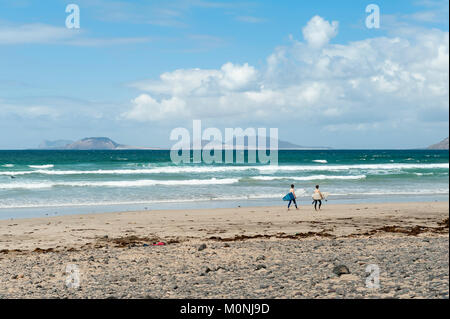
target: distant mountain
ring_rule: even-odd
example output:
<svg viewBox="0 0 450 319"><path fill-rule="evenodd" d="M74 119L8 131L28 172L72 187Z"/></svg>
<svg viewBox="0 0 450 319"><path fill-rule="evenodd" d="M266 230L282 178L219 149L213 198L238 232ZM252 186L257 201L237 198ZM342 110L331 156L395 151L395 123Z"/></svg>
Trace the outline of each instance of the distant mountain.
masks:
<svg viewBox="0 0 450 319"><path fill-rule="evenodd" d="M427 149L434 150L449 150L449 137L446 138L440 142L436 144L434 144L428 147Z"/></svg>
<svg viewBox="0 0 450 319"><path fill-rule="evenodd" d="M55 150L115 150L138 149L161 149L159 148L135 147L116 143L116 142L107 137L88 137L75 142L67 140L44 141L39 145L38 149ZM330 149L329 147L311 146L300 146L286 141L278 140L278 149L281 150L321 150ZM235 149L248 149L248 138L245 136L243 145L238 145L235 138L231 141L226 143L214 142L215 143L222 146L225 150L229 147ZM273 140L267 137L266 140L266 147L268 148L272 145L274 145ZM211 142L207 140L201 140L201 147L203 148ZM193 142L190 146L193 150Z"/></svg>
<svg viewBox="0 0 450 319"><path fill-rule="evenodd" d="M39 145L40 149L68 150L114 150L137 149L157 149L155 148L143 148L130 146L117 143L109 138L105 137L88 137L75 142L59 140L60 141L45 141Z"/></svg>
<svg viewBox="0 0 450 319"><path fill-rule="evenodd" d="M88 138L84 138L68 145L63 149L74 150L112 150L128 148L127 146L118 144L109 138L105 137L90 137Z"/></svg>
<svg viewBox="0 0 450 319"><path fill-rule="evenodd" d="M281 140L280 141L279 139L278 144L279 149L283 149L288 150L288 149L299 150L324 150L331 149L331 147L323 146L301 146L288 142Z"/></svg>
<svg viewBox="0 0 450 319"><path fill-rule="evenodd" d="M281 140L278 140L278 149L281 150L322 150L331 149L330 147L320 146L302 146L285 141ZM242 145L237 145L236 140L234 136L233 140L226 143L223 145L232 145L236 146L234 148L241 148L247 149L248 147L248 139L246 136L244 139L244 144ZM270 145L274 145L276 140L266 137L266 143L265 147L269 149ZM258 143L258 139L256 136L256 143Z"/></svg>
<svg viewBox="0 0 450 319"><path fill-rule="evenodd" d="M68 145L74 142L70 140L57 140L53 141L45 140L43 142L39 144L38 148L41 149L59 149L63 148Z"/></svg>
<svg viewBox="0 0 450 319"><path fill-rule="evenodd" d="M244 135L244 140L243 144L238 144L235 136L232 141L229 141L225 143L222 143L218 141L201 140L201 147L204 148L207 144L214 143L210 145L215 145L219 147L221 146L225 149L248 149L248 137ZM281 150L322 150L331 149L330 147L312 146L300 146L286 141L278 140L278 149ZM267 137L265 147L270 149L270 146L275 144L273 139ZM194 149L192 141L191 143L191 149ZM256 143L258 144L258 139L256 136ZM184 147L188 147L187 143ZM256 149L258 149L258 145L257 145Z"/></svg>

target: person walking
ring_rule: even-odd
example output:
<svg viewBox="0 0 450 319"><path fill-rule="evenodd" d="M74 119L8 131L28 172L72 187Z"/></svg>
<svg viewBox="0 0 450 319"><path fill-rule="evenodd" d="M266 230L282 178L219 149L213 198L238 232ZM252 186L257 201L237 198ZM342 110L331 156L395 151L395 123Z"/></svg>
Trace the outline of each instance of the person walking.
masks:
<svg viewBox="0 0 450 319"><path fill-rule="evenodd" d="M295 188L294 184L291 184L291 186L290 190L289 195L291 195L289 200L288 207L288 211L289 211L292 201L298 211L298 207L296 201Z"/></svg>
<svg viewBox="0 0 450 319"><path fill-rule="evenodd" d="M321 210L322 200L324 197L322 193L321 193L319 189L319 185L316 185L315 188L313 196L313 202L315 211ZM317 209L317 204L319 204L318 207Z"/></svg>

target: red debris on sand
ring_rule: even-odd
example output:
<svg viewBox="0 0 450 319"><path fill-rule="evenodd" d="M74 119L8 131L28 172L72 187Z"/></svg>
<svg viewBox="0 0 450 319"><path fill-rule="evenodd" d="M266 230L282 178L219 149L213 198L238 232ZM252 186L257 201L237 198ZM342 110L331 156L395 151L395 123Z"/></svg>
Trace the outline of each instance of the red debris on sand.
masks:
<svg viewBox="0 0 450 319"><path fill-rule="evenodd" d="M153 246L161 246L166 244L163 242L157 242L159 243L154 243Z"/></svg>

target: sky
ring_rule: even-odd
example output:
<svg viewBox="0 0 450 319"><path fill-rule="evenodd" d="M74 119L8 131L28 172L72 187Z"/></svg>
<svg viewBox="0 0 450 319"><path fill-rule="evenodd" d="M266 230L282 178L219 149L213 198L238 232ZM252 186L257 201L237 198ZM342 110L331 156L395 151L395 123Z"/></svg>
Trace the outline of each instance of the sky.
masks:
<svg viewBox="0 0 450 319"><path fill-rule="evenodd" d="M449 136L449 1L432 0L362 1L358 0L328 1L218 1L206 0L140 1L76 0L70 1L0 0L0 149L34 148L44 140L76 140L86 137L107 136L119 143L136 146L167 147L175 143L168 138L173 128L184 127L191 130L193 119L201 119L203 128L277 128L280 139L306 146L322 145L337 148L410 148L428 146ZM380 28L368 28L366 6L375 3L380 11ZM68 4L76 4L80 11L80 28L67 28L66 19L72 13L65 10Z"/></svg>

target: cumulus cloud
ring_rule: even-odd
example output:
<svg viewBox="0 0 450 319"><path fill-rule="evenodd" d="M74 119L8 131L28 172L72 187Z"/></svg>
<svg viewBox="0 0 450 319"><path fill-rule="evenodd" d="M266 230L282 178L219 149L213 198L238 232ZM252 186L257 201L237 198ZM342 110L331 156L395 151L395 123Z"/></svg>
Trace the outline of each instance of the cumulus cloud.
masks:
<svg viewBox="0 0 450 319"><path fill-rule="evenodd" d="M298 124L319 122L321 127L333 131L354 127L359 130L384 130L386 126L397 127L402 123L420 123L426 121L447 121L442 115L448 114L449 82L449 33L438 29L422 30L414 33L366 39L345 44L330 44L329 40L337 33L337 22L329 22L317 16L311 19L303 30L306 42L292 40L290 45L278 47L266 58L266 64L258 69L248 64L235 64L228 61L218 69L181 69L161 74L159 79L133 83L132 86L146 92L133 100L131 108L122 116L136 120L164 120L182 114L185 120L193 118L213 118L219 121L229 119L246 121L255 120L273 123L294 118Z"/></svg>
<svg viewBox="0 0 450 319"><path fill-rule="evenodd" d="M315 48L319 48L326 44L333 38L337 35L338 29L338 21L333 21L330 23L319 16L314 16L307 24L302 30L304 38L310 46Z"/></svg>
<svg viewBox="0 0 450 319"><path fill-rule="evenodd" d="M185 95L193 95L200 96L215 93L219 93L223 91L241 90L247 88L253 84L257 76L257 72L255 68L247 64L241 65L236 65L231 63L227 63L222 66L220 70L209 69L181 69L161 74L159 81L142 81L131 84L131 86L152 93L174 95L178 96Z"/></svg>
<svg viewBox="0 0 450 319"><path fill-rule="evenodd" d="M143 122L150 121L155 121L160 120L166 118L174 117L186 115L185 107L186 103L181 99L177 97L173 97L169 99L164 99L159 102L150 96L146 94L142 94L136 98L132 101L134 106L132 110L123 114L124 117L130 119Z"/></svg>

